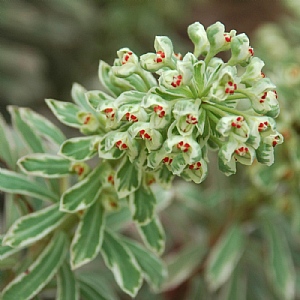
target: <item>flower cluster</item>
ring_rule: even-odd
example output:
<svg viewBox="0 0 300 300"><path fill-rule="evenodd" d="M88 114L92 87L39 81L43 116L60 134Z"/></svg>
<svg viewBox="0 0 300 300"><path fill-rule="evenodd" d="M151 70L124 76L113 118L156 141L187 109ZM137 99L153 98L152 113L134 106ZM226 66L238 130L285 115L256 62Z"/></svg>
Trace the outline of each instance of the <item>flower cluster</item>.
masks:
<svg viewBox="0 0 300 300"><path fill-rule="evenodd" d="M207 152L209 148L218 149L219 169L227 175L236 173L236 162L250 166L255 158L263 164L270 165L274 162L274 147L283 142L283 137L276 129L274 118L280 113L274 84L262 73L263 61L254 56L254 50L250 47L248 37L244 34L237 34L234 30L226 32L223 24L218 22L205 29L198 21L188 27L188 34L194 45L194 52L183 55L174 51L171 40L165 36L156 36L154 46L155 52L145 54L139 57L129 48L120 49L112 67L101 60L99 71L100 80L107 93L100 91L88 91L85 95L88 102L95 111L91 113L77 113L82 125L81 129L83 133L97 136L92 147L97 150L101 158L111 160L126 158L142 170L146 177L163 185L169 185L174 175L199 183L203 181L207 174ZM222 51L230 51L230 57L227 62L215 56Z"/></svg>

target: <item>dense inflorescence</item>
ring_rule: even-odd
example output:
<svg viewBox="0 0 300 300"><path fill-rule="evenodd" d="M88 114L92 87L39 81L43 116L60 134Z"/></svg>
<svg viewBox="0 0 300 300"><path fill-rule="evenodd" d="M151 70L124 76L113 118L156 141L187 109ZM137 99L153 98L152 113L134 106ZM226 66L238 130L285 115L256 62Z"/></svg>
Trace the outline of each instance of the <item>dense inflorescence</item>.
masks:
<svg viewBox="0 0 300 300"><path fill-rule="evenodd" d="M151 178L164 186L169 185L174 175L199 183L203 181L207 174L207 154L208 148L218 149L219 167L227 176L236 172L236 161L249 166L256 159L263 164L270 165L274 162L273 147L283 142L282 135L276 131L275 117L280 113L274 84L262 73L263 61L254 56L254 50L250 47L248 37L244 34L236 34L236 31L225 32L224 25L218 22L205 29L200 23L196 22L188 27L188 34L195 46L194 53L188 53L183 56L174 52L171 40L164 36L156 36L154 46L156 52L144 54L139 58L130 48L123 48L118 51L113 66L100 61L99 74L100 80L107 93L100 91L85 92L86 99L92 108L92 112L77 111L77 117L81 124L81 130L84 134L96 136L90 148L96 149L101 158L111 160L123 160L135 164L143 171L144 177ZM215 56L220 52L229 50L232 54L227 62Z"/></svg>

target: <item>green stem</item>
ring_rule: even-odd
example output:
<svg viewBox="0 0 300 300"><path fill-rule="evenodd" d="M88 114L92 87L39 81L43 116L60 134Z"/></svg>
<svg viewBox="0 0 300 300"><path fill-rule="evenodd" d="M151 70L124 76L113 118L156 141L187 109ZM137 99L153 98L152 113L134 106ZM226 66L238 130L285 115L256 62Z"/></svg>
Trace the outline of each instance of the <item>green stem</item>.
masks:
<svg viewBox="0 0 300 300"><path fill-rule="evenodd" d="M207 113L210 119L216 124L219 122L219 118L217 118L217 116L212 112L208 110L207 109Z"/></svg>
<svg viewBox="0 0 300 300"><path fill-rule="evenodd" d="M244 112L239 111L235 109L230 108L222 105L209 103L203 103L204 108L213 112L220 115L221 116L226 116L228 115L223 113L226 112L235 115L239 116L243 116L244 118L248 117L248 115L243 113Z"/></svg>
<svg viewBox="0 0 300 300"><path fill-rule="evenodd" d="M209 138L210 139L220 147L221 147L223 143L216 137L212 134L211 134Z"/></svg>

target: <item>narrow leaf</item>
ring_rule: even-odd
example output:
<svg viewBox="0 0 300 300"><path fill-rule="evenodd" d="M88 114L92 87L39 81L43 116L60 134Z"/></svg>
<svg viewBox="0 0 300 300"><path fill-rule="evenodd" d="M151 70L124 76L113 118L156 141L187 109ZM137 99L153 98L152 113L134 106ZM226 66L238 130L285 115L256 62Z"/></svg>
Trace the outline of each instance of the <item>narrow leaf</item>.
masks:
<svg viewBox="0 0 300 300"><path fill-rule="evenodd" d="M28 121L23 119L20 113L20 109L14 106L9 106L8 109L12 117L12 122L14 127L20 134L23 140L33 152L38 153L43 153L44 151L44 147L43 147L41 139L37 136L33 129L29 126Z"/></svg>
<svg viewBox="0 0 300 300"><path fill-rule="evenodd" d="M31 175L44 177L49 178L56 178L68 175L70 172L70 167L71 163L70 160L55 155L45 154L30 154L19 159L18 164L22 171L26 173Z"/></svg>
<svg viewBox="0 0 300 300"><path fill-rule="evenodd" d="M13 149L11 144L11 138L8 137L9 132L10 130L8 126L6 124L1 114L0 115L0 158L1 158L6 162L9 167L14 168L15 164L15 162L12 153L13 153Z"/></svg>
<svg viewBox="0 0 300 300"><path fill-rule="evenodd" d="M64 259L66 255L68 247L68 243L65 234L59 232L53 237L51 241L39 256L29 268L26 272L24 272L16 277L3 291L2 296L2 300L14 300L19 299L26 300L30 299L39 293L43 288L51 279L57 271Z"/></svg>
<svg viewBox="0 0 300 300"><path fill-rule="evenodd" d="M57 277L57 295L56 299L59 300L79 300L79 286L75 277L74 273L71 269L69 264L65 259L65 261L61 266L58 272Z"/></svg>
<svg viewBox="0 0 300 300"><path fill-rule="evenodd" d="M84 137L72 138L64 142L61 146L59 153L63 156L72 160L81 161L89 159L96 154L97 151L93 148L94 140L95 142L96 137L92 136L87 136L89 137Z"/></svg>
<svg viewBox="0 0 300 300"><path fill-rule="evenodd" d="M12 255L17 252L21 250L20 248L13 248L9 246L6 246L2 245L3 240L3 236L0 236L0 261L4 260L5 259L11 255Z"/></svg>
<svg viewBox="0 0 300 300"><path fill-rule="evenodd" d="M86 99L85 93L88 91L78 83L74 83L71 91L72 98L77 105L81 107L86 111L90 111L90 112L94 113L94 111L88 103Z"/></svg>
<svg viewBox="0 0 300 300"><path fill-rule="evenodd" d="M59 145L66 139L64 135L61 130L46 118L43 116L35 112L28 108L20 108L20 113L23 119L26 120L33 130L38 133L43 137L48 139L53 142Z"/></svg>
<svg viewBox="0 0 300 300"><path fill-rule="evenodd" d="M129 158L125 156L117 171L115 177L115 183L116 189L120 198L123 198L129 195L138 189L140 185L141 181L141 168L138 167L137 164L130 162Z"/></svg>
<svg viewBox="0 0 300 300"><path fill-rule="evenodd" d="M154 217L148 224L144 225L138 225L138 229L143 241L147 247L158 254L162 254L165 248L165 234L162 226L160 222L158 217Z"/></svg>
<svg viewBox="0 0 300 300"><path fill-rule="evenodd" d="M160 259L152 253L137 243L131 240L123 238L122 240L129 249L132 252L141 268L143 272L143 275L146 280L151 286L155 290L153 291L158 291L167 275L167 271L166 267Z"/></svg>
<svg viewBox="0 0 300 300"><path fill-rule="evenodd" d="M97 202L86 210L76 230L71 246L71 261L72 269L75 269L87 263L95 258L98 254L100 250L102 244L104 231L105 222L104 215L104 210L101 201L97 201Z"/></svg>
<svg viewBox="0 0 300 300"><path fill-rule="evenodd" d="M0 190L10 193L17 194L26 195L38 198L38 199L49 200L53 202L57 202L59 200L57 195L36 182L31 180L27 177L25 175L19 174L15 172L0 168Z"/></svg>
<svg viewBox="0 0 300 300"><path fill-rule="evenodd" d="M238 262L244 250L244 235L242 229L237 225L232 225L223 235L220 239L214 246L208 258L207 265L205 272L205 276L209 284L210 290L215 290L219 287L230 277Z"/></svg>
<svg viewBox="0 0 300 300"><path fill-rule="evenodd" d="M156 204L156 199L150 188L146 187L142 184L141 184L139 188L133 193L129 195L129 206L131 210L133 218L133 220L141 224L146 224L150 222L153 217L154 212Z"/></svg>
<svg viewBox="0 0 300 300"><path fill-rule="evenodd" d="M206 241L201 240L186 246L177 253L170 256L166 258L168 271L168 276L167 280L163 284L162 290L170 290L181 284L183 282L193 274L197 268L199 268L204 257L207 252L207 246Z"/></svg>
<svg viewBox="0 0 300 300"><path fill-rule="evenodd" d="M102 190L102 179L101 174L105 171L106 165L101 164L92 171L92 172L81 181L76 184L69 189L64 192L61 198L60 210L68 212L74 212L85 209L89 207L98 199L100 194Z"/></svg>
<svg viewBox="0 0 300 300"><path fill-rule="evenodd" d="M142 282L142 274L139 266L134 256L130 250L126 246L122 241L112 234L106 231L104 237L103 244L101 250L102 255L107 266L113 273L117 283L123 291L133 297L136 295L141 286Z"/></svg>
<svg viewBox="0 0 300 300"><path fill-rule="evenodd" d="M295 293L295 279L296 277L290 249L284 233L280 227L274 222L269 218L265 218L263 223L264 225L264 232L268 243L267 266L266 270L273 287L281 299L288 300L294 299Z"/></svg>
<svg viewBox="0 0 300 300"><path fill-rule="evenodd" d="M68 102L59 101L51 99L46 99L46 103L53 113L58 119L60 121L64 124L69 126L71 127L78 128L82 127L76 115L80 112L80 108L76 105L72 103Z"/></svg>
<svg viewBox="0 0 300 300"><path fill-rule="evenodd" d="M53 205L36 212L32 213L21 218L17 220L9 230L5 236L3 242L6 245L14 247L23 247L33 243L38 240L43 238L55 229L65 221L67 215L58 209L59 203Z"/></svg>

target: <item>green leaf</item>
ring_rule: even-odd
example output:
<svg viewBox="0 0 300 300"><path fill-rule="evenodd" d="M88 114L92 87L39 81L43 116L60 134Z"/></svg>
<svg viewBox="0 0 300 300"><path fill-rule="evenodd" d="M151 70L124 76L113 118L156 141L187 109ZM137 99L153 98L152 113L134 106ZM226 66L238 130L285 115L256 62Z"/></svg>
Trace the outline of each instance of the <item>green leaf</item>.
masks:
<svg viewBox="0 0 300 300"><path fill-rule="evenodd" d="M2 300L14 300L18 299L27 300L31 299L40 292L43 288L51 279L57 271L62 263L66 255L68 247L68 243L65 234L59 232L53 237L51 241L39 256L29 268L26 272L24 272L19 275L9 283L3 291L2 296Z"/></svg>
<svg viewBox="0 0 300 300"><path fill-rule="evenodd" d="M94 136L87 136L89 137L84 137L72 138L66 141L62 144L60 149L59 154L69 159L77 161L81 161L89 159L95 155L97 151L93 146L95 141L98 138Z"/></svg>
<svg viewBox="0 0 300 300"><path fill-rule="evenodd" d="M115 300L118 298L114 295L113 291L113 288L109 285L105 277L100 275L99 276L99 272L95 273L91 272L87 273L79 273L79 278L78 280L80 284L80 293L82 296L84 300Z"/></svg>
<svg viewBox="0 0 300 300"><path fill-rule="evenodd" d="M77 117L77 114L81 111L79 107L73 103L54 100L52 99L45 99L46 103L53 113L58 119L60 121L64 124L68 126L76 128L80 128L82 126L81 125Z"/></svg>
<svg viewBox="0 0 300 300"><path fill-rule="evenodd" d="M31 127L34 131L42 135L42 137L46 138L58 145L59 145L66 139L64 135L58 127L56 126L46 118L28 108L20 108L19 110L22 117Z"/></svg>
<svg viewBox="0 0 300 300"><path fill-rule="evenodd" d="M73 186L64 192L61 198L60 206L60 210L68 212L74 212L85 209L89 207L98 199L100 194L102 190L102 179L101 175L105 170L107 165L101 164L97 167L81 181L77 183Z"/></svg>
<svg viewBox="0 0 300 300"><path fill-rule="evenodd" d="M101 201L97 201L97 202L86 210L76 230L71 246L71 265L73 270L87 263L95 258L98 254L100 250L102 244L105 224L104 211Z"/></svg>
<svg viewBox="0 0 300 300"><path fill-rule="evenodd" d="M143 241L147 247L153 251L158 254L162 254L165 248L165 234L162 226L160 222L158 217L154 217L148 224L144 225L138 225L138 229Z"/></svg>
<svg viewBox="0 0 300 300"><path fill-rule="evenodd" d="M65 262L63 263L58 271L57 276L57 290L58 288L56 300L79 300L79 286L75 277L74 273L71 269L69 264L65 259Z"/></svg>
<svg viewBox="0 0 300 300"><path fill-rule="evenodd" d="M274 290L276 291L280 298L286 300L290 300L294 299L295 293L295 279L296 277L295 270L291 255L291 251L286 238L284 232L278 224L277 225L273 218L265 217L263 221L263 225L264 233L268 243L267 262L266 270Z"/></svg>
<svg viewBox="0 0 300 300"><path fill-rule="evenodd" d="M0 158L4 160L10 168L14 168L15 166L15 162L13 156L13 150L11 144L10 145L11 138L9 138L8 134L10 133L10 129L9 128L6 124L1 114L0 115Z"/></svg>
<svg viewBox="0 0 300 300"><path fill-rule="evenodd" d="M153 291L158 291L167 275L167 271L166 267L160 259L152 253L141 246L137 243L131 240L123 238L122 240L135 257L143 272L143 275L146 280L151 286L155 290Z"/></svg>
<svg viewBox="0 0 300 300"><path fill-rule="evenodd" d="M44 148L41 140L36 134L32 128L33 127L29 126L28 121L23 119L23 118L20 112L21 109L15 106L9 106L8 109L11 115L14 128L19 132L23 140L33 152L38 153L42 153L44 152Z"/></svg>
<svg viewBox="0 0 300 300"><path fill-rule="evenodd" d="M68 215L67 215L59 210L58 203L41 210L22 217L16 221L8 231L5 236L3 241L4 245L15 247L23 247L33 243L43 238L63 223Z"/></svg>
<svg viewBox="0 0 300 300"><path fill-rule="evenodd" d="M230 277L238 262L244 250L245 239L243 233L242 228L237 225L233 225L225 231L219 240L214 246L209 255L205 272L205 276L211 290L215 290L223 284Z"/></svg>
<svg viewBox="0 0 300 300"><path fill-rule="evenodd" d="M55 155L45 154L30 154L23 157L18 161L18 165L21 169L24 172L31 175L44 177L49 178L56 178L68 175L70 172L70 168L71 164L70 160Z"/></svg>
<svg viewBox="0 0 300 300"><path fill-rule="evenodd" d="M92 112L93 113L94 111L88 103L86 99L85 94L87 91L86 89L79 84L78 83L74 83L71 91L72 98L77 105L81 107L86 111Z"/></svg>
<svg viewBox="0 0 300 300"><path fill-rule="evenodd" d="M142 171L137 164L130 162L129 158L126 156L121 163L116 172L115 179L115 186L118 193L119 198L123 198L129 195L138 189L140 185L141 181L141 173Z"/></svg>
<svg viewBox="0 0 300 300"><path fill-rule="evenodd" d="M53 202L57 202L59 200L57 195L36 182L31 180L27 177L25 175L19 174L15 172L0 168L0 190L10 193L17 194L26 195L45 200L49 200Z"/></svg>
<svg viewBox="0 0 300 300"><path fill-rule="evenodd" d="M246 300L247 288L247 280L246 273L242 272L241 268L237 268L233 271L232 275L229 280L224 286L221 291L219 299L222 300ZM255 288L257 287L252 287Z"/></svg>
<svg viewBox="0 0 300 300"><path fill-rule="evenodd" d="M11 255L12 255L17 252L21 250L20 248L13 248L9 246L3 245L2 244L3 240L3 236L0 236L0 261L4 260L5 259Z"/></svg>
<svg viewBox="0 0 300 300"><path fill-rule="evenodd" d="M163 284L162 290L170 290L174 288L179 285L192 275L202 262L207 251L207 245L206 241L201 240L186 246L177 253L170 256L166 258L168 271L168 276L167 280Z"/></svg>
<svg viewBox="0 0 300 300"><path fill-rule="evenodd" d="M117 283L123 291L133 297L136 295L142 284L142 274L139 266L133 254L132 253L121 240L111 233L105 230L105 233L101 251L103 258L108 268L113 272L115 279Z"/></svg>
<svg viewBox="0 0 300 300"><path fill-rule="evenodd" d="M146 187L142 184L135 192L129 195L129 204L132 214L134 222L135 221L139 223L144 225L148 223L152 220L156 204L156 199L149 187Z"/></svg>

